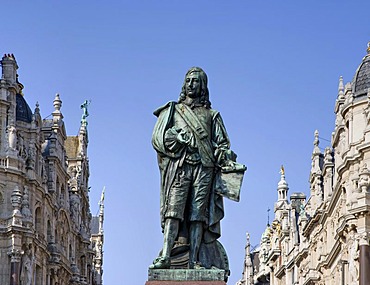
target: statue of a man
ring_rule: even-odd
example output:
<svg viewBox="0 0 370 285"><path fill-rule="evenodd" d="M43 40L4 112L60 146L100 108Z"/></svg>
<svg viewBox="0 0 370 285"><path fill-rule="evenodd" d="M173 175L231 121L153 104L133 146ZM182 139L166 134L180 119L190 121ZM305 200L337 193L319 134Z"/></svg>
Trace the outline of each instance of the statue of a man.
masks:
<svg viewBox="0 0 370 285"><path fill-rule="evenodd" d="M235 164L236 155L230 149L229 139L219 112L212 109L207 86L207 75L200 67L193 67L186 74L185 79L178 102L170 102L154 112L158 119L153 132L152 143L158 155L158 161L161 174L161 202L160 209L164 239L163 248L159 257L154 260L149 269L163 269L170 268L171 263L170 259L171 251L175 243L190 244L188 268L195 269L204 267L204 257L212 255L216 259L222 259L219 253L201 254L202 244L207 244L202 248L209 247L213 243L216 251L221 245L216 241L220 236L220 221L224 215L222 198L214 189L216 173L222 166L226 167ZM211 266L217 266L217 261L207 260L207 268Z"/></svg>
<svg viewBox="0 0 370 285"><path fill-rule="evenodd" d="M33 266L34 258L30 252L30 250L27 250L26 253L23 258L23 266L21 276L21 283L25 285L31 285L32 281L33 270Z"/></svg>

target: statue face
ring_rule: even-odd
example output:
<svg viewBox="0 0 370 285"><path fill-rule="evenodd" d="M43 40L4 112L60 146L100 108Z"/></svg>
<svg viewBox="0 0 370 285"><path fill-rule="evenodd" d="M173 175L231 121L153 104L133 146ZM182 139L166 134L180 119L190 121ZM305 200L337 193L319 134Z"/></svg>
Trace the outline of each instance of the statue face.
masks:
<svg viewBox="0 0 370 285"><path fill-rule="evenodd" d="M185 87L186 95L190 97L191 98L195 98L200 96L201 94L201 81L200 76L198 72L193 72L190 74L188 74L185 80Z"/></svg>

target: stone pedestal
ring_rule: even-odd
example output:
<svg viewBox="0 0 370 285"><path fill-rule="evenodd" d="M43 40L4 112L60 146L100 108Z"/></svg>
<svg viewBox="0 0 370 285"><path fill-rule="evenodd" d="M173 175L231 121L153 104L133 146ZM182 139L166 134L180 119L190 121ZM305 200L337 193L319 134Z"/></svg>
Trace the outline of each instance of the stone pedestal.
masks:
<svg viewBox="0 0 370 285"><path fill-rule="evenodd" d="M225 271L217 269L202 269L198 270L190 269L149 269L148 274L148 280L145 285L226 285L225 278Z"/></svg>

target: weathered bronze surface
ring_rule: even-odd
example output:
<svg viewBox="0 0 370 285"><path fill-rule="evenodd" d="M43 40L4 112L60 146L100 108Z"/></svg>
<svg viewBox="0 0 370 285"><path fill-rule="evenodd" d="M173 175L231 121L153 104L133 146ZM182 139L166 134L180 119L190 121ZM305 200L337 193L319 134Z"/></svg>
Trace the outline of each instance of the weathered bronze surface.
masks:
<svg viewBox="0 0 370 285"><path fill-rule="evenodd" d="M164 237L163 249L150 266L150 270L157 269L182 268L199 269L220 269L229 272L228 258L222 245L217 240L220 236L220 221L224 217L223 202L223 196L238 201L245 166L235 162L236 154L230 150L230 143L226 130L219 112L212 109L207 84L207 76L201 68L195 66L187 72L178 102L170 102L154 112L158 119L153 131L152 142L153 146L157 152L161 178L160 212Z"/></svg>

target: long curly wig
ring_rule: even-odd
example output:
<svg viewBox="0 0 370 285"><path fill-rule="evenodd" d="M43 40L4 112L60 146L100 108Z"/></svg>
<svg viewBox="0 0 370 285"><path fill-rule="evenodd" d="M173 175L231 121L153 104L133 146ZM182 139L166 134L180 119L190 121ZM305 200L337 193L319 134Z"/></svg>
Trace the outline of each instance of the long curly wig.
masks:
<svg viewBox="0 0 370 285"><path fill-rule="evenodd" d="M201 96L200 101L202 105L206 108L210 109L211 107L211 103L209 99L209 91L207 86L208 80L206 73L199 67L192 67L187 71L182 88L178 102L180 103L185 100L186 96L186 79L189 74L194 73L199 73L200 80L201 86Z"/></svg>

